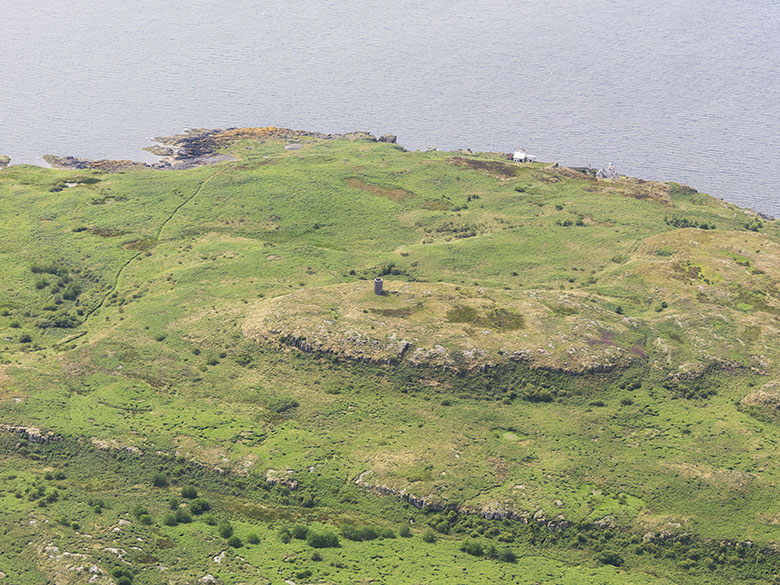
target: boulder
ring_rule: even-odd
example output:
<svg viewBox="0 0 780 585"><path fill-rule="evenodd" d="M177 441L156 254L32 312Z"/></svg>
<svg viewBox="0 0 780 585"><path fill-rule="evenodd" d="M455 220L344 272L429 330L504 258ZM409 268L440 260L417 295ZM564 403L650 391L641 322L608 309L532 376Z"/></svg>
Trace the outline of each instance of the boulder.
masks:
<svg viewBox="0 0 780 585"><path fill-rule="evenodd" d="M7 155L0 155L0 169L3 169L7 167L10 162L11 158Z"/></svg>

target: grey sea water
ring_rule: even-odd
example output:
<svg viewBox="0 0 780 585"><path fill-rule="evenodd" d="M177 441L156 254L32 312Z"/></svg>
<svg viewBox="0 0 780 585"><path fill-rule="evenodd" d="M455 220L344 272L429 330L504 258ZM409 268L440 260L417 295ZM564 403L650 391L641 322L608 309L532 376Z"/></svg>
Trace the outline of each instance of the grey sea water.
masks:
<svg viewBox="0 0 780 585"><path fill-rule="evenodd" d="M628 0L547 0L538 4L519 0L413 2L408 0L208 1L0 0L0 154L9 154L15 163L41 163L44 153L152 160L140 150L152 136L177 132L186 127L274 125L329 132L363 129L379 133L395 133L404 147L509 151L522 146L545 161L597 166L612 162L620 172L651 179L676 180L738 204L780 216L780 4L775 0L657 0L651 3Z"/></svg>

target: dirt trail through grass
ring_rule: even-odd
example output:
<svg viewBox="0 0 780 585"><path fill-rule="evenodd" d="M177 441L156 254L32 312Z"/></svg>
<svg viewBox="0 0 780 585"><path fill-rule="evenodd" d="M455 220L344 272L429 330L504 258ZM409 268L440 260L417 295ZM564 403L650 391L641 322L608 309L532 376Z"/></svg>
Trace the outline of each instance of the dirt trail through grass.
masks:
<svg viewBox="0 0 780 585"><path fill-rule="evenodd" d="M182 202L167 216L158 229L155 235L155 246L159 243L162 232L166 226L176 215L180 210L197 196L208 182L225 171L221 170L210 175L198 184L190 196ZM114 278L114 282L110 290L101 298L100 302L85 314L83 325L86 326L89 319L96 311L102 307L110 296L116 292L122 274L126 268L145 251L142 250L130 257L118 270ZM71 342L85 335L89 331L85 330L75 335L60 341L54 344L55 347Z"/></svg>

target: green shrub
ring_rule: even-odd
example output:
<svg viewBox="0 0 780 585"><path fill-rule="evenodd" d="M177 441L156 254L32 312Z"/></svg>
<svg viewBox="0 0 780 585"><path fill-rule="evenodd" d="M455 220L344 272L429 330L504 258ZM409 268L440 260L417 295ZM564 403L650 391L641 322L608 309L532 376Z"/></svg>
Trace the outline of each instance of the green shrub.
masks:
<svg viewBox="0 0 780 585"><path fill-rule="evenodd" d="M411 532L410 527L406 524L402 524L398 532L401 537L406 538L411 536Z"/></svg>
<svg viewBox="0 0 780 585"><path fill-rule="evenodd" d="M151 515L147 514L142 514L138 519L141 524L144 525L152 525L153 523L153 519Z"/></svg>
<svg viewBox="0 0 780 585"><path fill-rule="evenodd" d="M250 533L247 537L247 543L255 545L260 543L260 539L259 536L255 533Z"/></svg>
<svg viewBox="0 0 780 585"><path fill-rule="evenodd" d="M306 539L308 545L314 548L332 548L340 546L338 537L335 533L325 530L309 530Z"/></svg>
<svg viewBox="0 0 780 585"><path fill-rule="evenodd" d="M75 521L70 524L71 529L75 530L73 531L78 531L80 528L80 526L78 522Z"/></svg>
<svg viewBox="0 0 780 585"><path fill-rule="evenodd" d="M460 549L462 551L473 556L478 556L480 557L484 555L484 550L482 545L479 541L475 540L467 540L462 543Z"/></svg>
<svg viewBox="0 0 780 585"><path fill-rule="evenodd" d="M185 509L181 508L176 511L176 520L180 523L192 523L192 518L188 512Z"/></svg>
<svg viewBox="0 0 780 585"><path fill-rule="evenodd" d="M217 524L217 519L212 515L208 515L203 518L203 522L208 525L212 526L216 526Z"/></svg>
<svg viewBox="0 0 780 585"><path fill-rule="evenodd" d="M189 499L194 499L198 497L197 489L193 486L186 486L182 488L181 493L182 497Z"/></svg>
<svg viewBox="0 0 780 585"><path fill-rule="evenodd" d="M286 544L290 542L291 538L291 535L289 529L285 528L281 528L279 532L279 537L280 541Z"/></svg>
<svg viewBox="0 0 780 585"><path fill-rule="evenodd" d="M153 475L152 480L152 485L159 488L163 488L169 485L168 477L164 474L159 472Z"/></svg>
<svg viewBox="0 0 780 585"><path fill-rule="evenodd" d="M505 547L498 550L497 557L498 560L503 562L514 563L517 559L515 554L508 548Z"/></svg>
<svg viewBox="0 0 780 585"><path fill-rule="evenodd" d="M135 517L135 518L139 518L143 515L148 514L148 510L144 506L138 505L136 505L131 511L131 515Z"/></svg>
<svg viewBox="0 0 780 585"><path fill-rule="evenodd" d="M199 515L209 510L210 510L211 506L209 502L202 498L197 498L190 503L189 507L191 512L196 515Z"/></svg>
<svg viewBox="0 0 780 585"><path fill-rule="evenodd" d="M67 300L74 301L81 293L81 287L78 283L74 282L70 282L65 288L62 297Z"/></svg>
<svg viewBox="0 0 780 585"><path fill-rule="evenodd" d="M218 531L220 536L226 539L230 538L233 534L233 527L229 522L225 521L219 525Z"/></svg>
<svg viewBox="0 0 780 585"><path fill-rule="evenodd" d="M311 556L311 560L315 562L317 562L322 561L322 557L321 555L318 551L314 551Z"/></svg>
<svg viewBox="0 0 780 585"><path fill-rule="evenodd" d="M347 524L341 527L341 535L348 540L357 541L365 541L377 539L378 535L377 530L369 526L356 526L352 524Z"/></svg>
<svg viewBox="0 0 780 585"><path fill-rule="evenodd" d="M238 536L234 535L227 540L227 544L232 547L235 548L239 548L243 546L243 542L242 541Z"/></svg>
<svg viewBox="0 0 780 585"><path fill-rule="evenodd" d="M32 339L30 335L28 334L21 334L19 338L20 343L25 343L23 344L31 343Z"/></svg>
<svg viewBox="0 0 780 585"><path fill-rule="evenodd" d="M603 551L596 556L596 560L601 564L610 565L617 567L621 567L624 563L624 559L617 552L611 551Z"/></svg>
<svg viewBox="0 0 780 585"><path fill-rule="evenodd" d="M422 540L427 543L432 543L436 541L436 536L432 529L429 527L427 528L426 528L422 535Z"/></svg>
<svg viewBox="0 0 780 585"><path fill-rule="evenodd" d="M169 506L171 510L176 510L180 507L181 503L181 499L176 496L172 496L168 501Z"/></svg>
<svg viewBox="0 0 780 585"><path fill-rule="evenodd" d="M289 397L275 397L267 401L267 405L268 409L279 414L300 406L299 403L295 400Z"/></svg>
<svg viewBox="0 0 780 585"><path fill-rule="evenodd" d="M293 538L301 540L305 540L307 537L309 529L303 525L294 525L291 529L291 534Z"/></svg>
<svg viewBox="0 0 780 585"><path fill-rule="evenodd" d="M384 528L380 530L379 535L382 538L391 539L396 538L396 534L395 533L392 529L388 528Z"/></svg>
<svg viewBox="0 0 780 585"><path fill-rule="evenodd" d="M169 513L164 516L162 520L163 524L167 525L168 526L176 526L178 523L178 521L175 513Z"/></svg>

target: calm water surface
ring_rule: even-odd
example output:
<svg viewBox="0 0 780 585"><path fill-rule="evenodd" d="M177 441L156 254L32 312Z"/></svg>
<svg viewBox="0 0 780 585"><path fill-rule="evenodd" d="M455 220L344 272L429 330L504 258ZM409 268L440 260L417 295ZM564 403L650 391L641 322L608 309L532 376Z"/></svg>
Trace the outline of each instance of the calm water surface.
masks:
<svg viewBox="0 0 780 585"><path fill-rule="evenodd" d="M330 132L359 129L399 135L399 142L409 148L508 150L523 146L544 160L571 165L602 165L612 161L620 172L652 179L674 179L745 206L780 216L780 4L775 0L657 0L651 3L626 0L549 0L542 3L496 0L489 3L397 0L213 1L0 0L0 150L17 162L41 163L45 153L95 157L151 159L140 151L150 137L192 127L275 125Z"/></svg>

